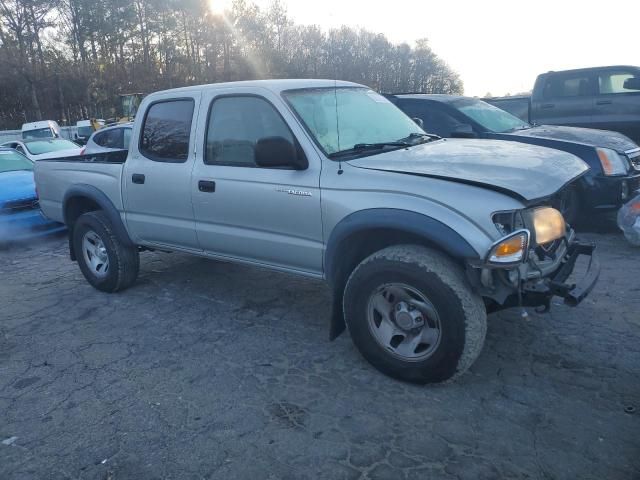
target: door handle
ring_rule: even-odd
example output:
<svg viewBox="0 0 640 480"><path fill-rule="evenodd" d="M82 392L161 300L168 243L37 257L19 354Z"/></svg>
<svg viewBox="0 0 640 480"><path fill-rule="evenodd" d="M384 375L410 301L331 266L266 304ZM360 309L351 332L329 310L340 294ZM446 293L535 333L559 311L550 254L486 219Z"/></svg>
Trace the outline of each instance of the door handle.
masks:
<svg viewBox="0 0 640 480"><path fill-rule="evenodd" d="M215 182L213 181L200 180L198 183L198 187L199 191L204 192L215 192Z"/></svg>
<svg viewBox="0 0 640 480"><path fill-rule="evenodd" d="M134 174L136 173L132 174L132 182L136 184L144 184L145 182L145 175L143 174Z"/></svg>
<svg viewBox="0 0 640 480"><path fill-rule="evenodd" d="M598 100L597 102L596 100L596 105L610 105L612 104L612 100Z"/></svg>
<svg viewBox="0 0 640 480"><path fill-rule="evenodd" d="M547 104L543 104L541 105L541 109L550 109L555 107L555 104L549 103Z"/></svg>

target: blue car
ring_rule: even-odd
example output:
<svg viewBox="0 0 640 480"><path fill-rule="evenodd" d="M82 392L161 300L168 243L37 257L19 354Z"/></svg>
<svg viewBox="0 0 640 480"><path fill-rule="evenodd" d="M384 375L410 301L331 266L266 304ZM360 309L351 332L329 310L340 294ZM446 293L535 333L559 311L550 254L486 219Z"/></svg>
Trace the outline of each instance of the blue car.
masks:
<svg viewBox="0 0 640 480"><path fill-rule="evenodd" d="M13 149L5 148L0 148L0 244L6 244L12 242L45 235L66 229L64 225L46 219L40 210L38 202L33 174L33 162Z"/></svg>

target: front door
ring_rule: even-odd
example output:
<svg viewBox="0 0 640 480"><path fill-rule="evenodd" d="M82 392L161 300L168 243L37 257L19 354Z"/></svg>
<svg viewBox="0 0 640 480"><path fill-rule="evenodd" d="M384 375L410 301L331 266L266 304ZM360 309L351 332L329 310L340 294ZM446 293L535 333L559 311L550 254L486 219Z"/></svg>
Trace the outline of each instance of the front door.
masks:
<svg viewBox="0 0 640 480"><path fill-rule="evenodd" d="M147 109L141 127L137 123L132 134L140 142L132 142L124 171L124 184L125 216L128 230L135 242L200 250L195 230L195 223L191 195L191 176L194 163L195 135L200 94L194 93L181 98L156 99Z"/></svg>
<svg viewBox="0 0 640 480"><path fill-rule="evenodd" d="M631 68L619 67L598 72L598 96L595 103L594 128L618 131L628 136L636 141L640 141L640 89L629 83L635 79L640 79L640 70Z"/></svg>
<svg viewBox="0 0 640 480"><path fill-rule="evenodd" d="M226 91L224 95L203 94L203 112L208 111L207 126L199 135L199 145L205 145L194 166L192 189L198 239L203 249L213 255L234 258L295 271L322 274L322 229L319 181L321 164L314 149L303 150L295 137L303 134L293 117L282 105L282 100L260 90L261 95L253 94L251 89L238 89L236 94ZM310 166L306 170L258 167L255 161L256 144L263 138L283 137L298 148L298 155L306 155ZM289 118L290 128L284 118Z"/></svg>

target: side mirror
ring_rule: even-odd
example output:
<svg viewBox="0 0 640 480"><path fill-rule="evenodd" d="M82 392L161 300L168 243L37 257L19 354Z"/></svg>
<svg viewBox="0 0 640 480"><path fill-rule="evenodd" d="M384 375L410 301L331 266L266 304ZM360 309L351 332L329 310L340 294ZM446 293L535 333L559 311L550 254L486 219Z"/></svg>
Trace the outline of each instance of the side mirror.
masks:
<svg viewBox="0 0 640 480"><path fill-rule="evenodd" d="M282 137L267 137L261 139L256 143L255 152L255 162L257 166L268 168L286 167L301 170L308 168L308 160L301 151L299 152L295 145L288 140Z"/></svg>
<svg viewBox="0 0 640 480"><path fill-rule="evenodd" d="M476 138L477 136L473 129L471 125L467 124L457 124L453 129L451 133L451 138Z"/></svg>
<svg viewBox="0 0 640 480"><path fill-rule="evenodd" d="M417 117L412 117L412 119L420 128L424 129L424 124L423 120Z"/></svg>
<svg viewBox="0 0 640 480"><path fill-rule="evenodd" d="M640 90L640 77L633 77L626 80L625 80L623 84L623 88L627 90Z"/></svg>

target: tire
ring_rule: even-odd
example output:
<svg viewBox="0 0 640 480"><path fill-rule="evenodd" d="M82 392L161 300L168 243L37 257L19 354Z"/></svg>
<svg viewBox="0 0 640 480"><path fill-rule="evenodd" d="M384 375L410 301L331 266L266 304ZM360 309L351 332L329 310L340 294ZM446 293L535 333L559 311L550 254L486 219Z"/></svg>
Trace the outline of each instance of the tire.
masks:
<svg viewBox="0 0 640 480"><path fill-rule="evenodd" d="M347 326L354 343L366 360L383 373L401 380L420 384L442 382L455 379L471 366L482 350L487 329L486 308L480 296L473 292L462 269L447 256L435 250L413 245L401 245L386 248L373 254L360 263L351 274L346 284L343 307ZM397 330L392 336L388 335L389 328ZM381 310L389 310L389 315L380 314ZM389 343L380 337L391 338ZM421 319L423 327L419 327Z"/></svg>
<svg viewBox="0 0 640 480"><path fill-rule="evenodd" d="M136 280L139 269L139 255L136 247L125 246L114 233L110 222L105 214L99 211L82 214L77 220L72 230L72 241L78 264L86 280L95 288L101 291L111 293L123 290L131 286Z"/></svg>

